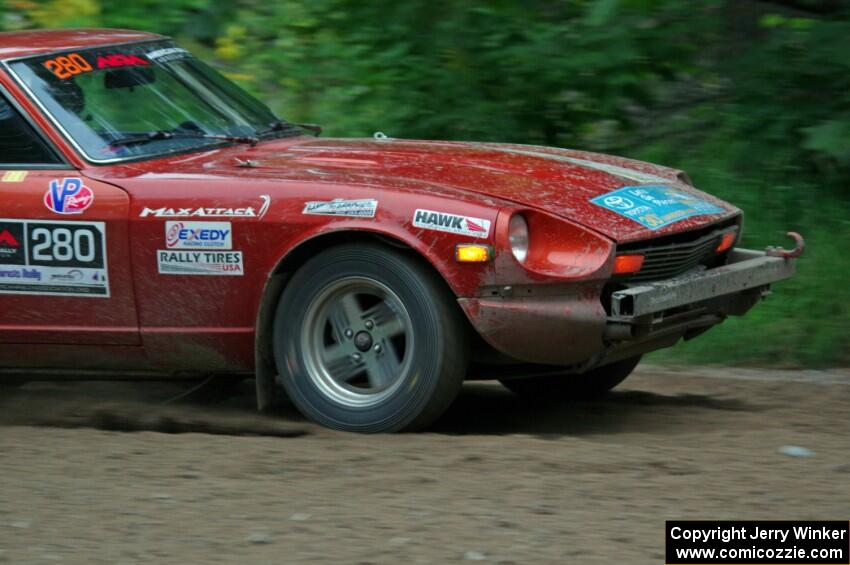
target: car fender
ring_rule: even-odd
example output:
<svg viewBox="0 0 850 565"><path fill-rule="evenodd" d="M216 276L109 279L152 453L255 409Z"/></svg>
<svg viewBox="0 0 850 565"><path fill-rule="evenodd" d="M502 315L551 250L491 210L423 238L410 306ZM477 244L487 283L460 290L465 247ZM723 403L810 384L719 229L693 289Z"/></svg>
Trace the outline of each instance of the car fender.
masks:
<svg viewBox="0 0 850 565"><path fill-rule="evenodd" d="M256 386L258 409L265 411L272 410L285 402L282 391L275 381L278 374L273 355L272 331L277 304L291 274L313 255L336 244L358 238L375 240L412 250L436 272L455 296L463 296L463 292L472 292L492 275L494 267L492 263L484 265L459 265L454 260L453 251L450 256L444 252L454 248L450 238L438 238L430 242L422 239L398 223L384 224L355 219L324 223L306 232L294 243L274 254L277 258L274 268L269 270L269 275L262 290L256 318L255 355ZM464 271L465 266L476 268ZM444 250L441 256L437 249Z"/></svg>

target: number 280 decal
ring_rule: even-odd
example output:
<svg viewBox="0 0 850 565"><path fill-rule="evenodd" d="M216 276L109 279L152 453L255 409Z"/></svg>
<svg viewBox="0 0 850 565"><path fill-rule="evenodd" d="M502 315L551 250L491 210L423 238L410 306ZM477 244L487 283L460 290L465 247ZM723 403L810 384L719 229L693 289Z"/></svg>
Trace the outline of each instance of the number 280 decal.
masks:
<svg viewBox="0 0 850 565"><path fill-rule="evenodd" d="M71 222L0 219L0 294L24 294L105 298L110 296L107 267L106 225L102 222Z"/></svg>
<svg viewBox="0 0 850 565"><path fill-rule="evenodd" d="M94 70L92 65L78 53L71 53L71 54L54 58L44 62L44 66L54 74L58 78L64 80L76 75Z"/></svg>

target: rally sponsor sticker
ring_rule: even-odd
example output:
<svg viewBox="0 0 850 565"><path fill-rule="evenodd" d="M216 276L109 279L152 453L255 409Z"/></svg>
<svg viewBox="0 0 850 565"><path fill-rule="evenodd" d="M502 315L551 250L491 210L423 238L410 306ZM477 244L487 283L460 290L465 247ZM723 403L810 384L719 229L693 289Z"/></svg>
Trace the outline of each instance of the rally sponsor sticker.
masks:
<svg viewBox="0 0 850 565"><path fill-rule="evenodd" d="M491 224L490 220L421 209L417 209L414 214L413 224L415 227L475 237L484 238L488 237Z"/></svg>
<svg viewBox="0 0 850 565"><path fill-rule="evenodd" d="M650 229L655 230L693 216L725 213L724 209L709 202L673 187L661 185L642 185L625 187L592 199L591 202L632 220Z"/></svg>
<svg viewBox="0 0 850 565"><path fill-rule="evenodd" d="M3 220L0 224L0 265L25 265L27 254L25 248L25 224L22 222L15 222L8 220Z"/></svg>
<svg viewBox="0 0 850 565"><path fill-rule="evenodd" d="M271 204L271 195L260 195L261 203L259 207L253 206L231 207L167 207L153 208L145 206L138 215L143 218L147 217L187 219L196 218L217 218L221 219L234 218L252 218L263 219Z"/></svg>
<svg viewBox="0 0 850 565"><path fill-rule="evenodd" d="M145 54L148 59L162 64L179 60L190 58L191 54L187 50L176 47L171 47L169 48L164 48L151 51Z"/></svg>
<svg viewBox="0 0 850 565"><path fill-rule="evenodd" d="M106 230L104 222L66 222L42 220L33 221L0 219L0 294L19 294L108 298L110 294L107 272Z"/></svg>
<svg viewBox="0 0 850 565"><path fill-rule="evenodd" d="M313 215L341 216L358 217L374 217L378 206L378 201L374 199L361 199L353 200L335 199L330 201L316 201L306 202L302 214Z"/></svg>
<svg viewBox="0 0 850 565"><path fill-rule="evenodd" d="M44 196L44 205L54 213L66 215L81 214L94 203L94 192L78 177L51 180Z"/></svg>
<svg viewBox="0 0 850 565"><path fill-rule="evenodd" d="M170 249L213 249L230 250L232 246L232 228L230 222L216 222L168 221L165 226L166 242L166 247Z"/></svg>
<svg viewBox="0 0 850 565"><path fill-rule="evenodd" d="M0 182L7 183L18 183L22 182L26 179L28 175L28 171L8 171L0 178Z"/></svg>
<svg viewBox="0 0 850 565"><path fill-rule="evenodd" d="M160 250L157 252L158 272L164 275L244 276L243 254L239 251L187 251Z"/></svg>

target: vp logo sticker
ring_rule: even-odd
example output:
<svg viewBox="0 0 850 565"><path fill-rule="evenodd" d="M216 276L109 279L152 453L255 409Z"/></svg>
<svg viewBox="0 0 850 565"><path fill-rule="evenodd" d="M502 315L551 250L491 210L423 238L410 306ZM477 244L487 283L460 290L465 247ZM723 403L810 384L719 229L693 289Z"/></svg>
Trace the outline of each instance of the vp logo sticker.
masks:
<svg viewBox="0 0 850 565"><path fill-rule="evenodd" d="M59 214L81 214L93 204L94 200L94 193L89 187L85 186L80 178L64 178L61 182L57 180L50 181L49 188L44 197L45 206L50 210Z"/></svg>

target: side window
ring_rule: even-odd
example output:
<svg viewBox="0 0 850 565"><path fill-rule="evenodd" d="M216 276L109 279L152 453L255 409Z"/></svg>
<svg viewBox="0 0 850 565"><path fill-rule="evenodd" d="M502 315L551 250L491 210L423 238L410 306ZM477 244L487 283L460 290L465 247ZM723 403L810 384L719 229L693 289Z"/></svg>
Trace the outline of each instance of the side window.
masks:
<svg viewBox="0 0 850 565"><path fill-rule="evenodd" d="M56 164L61 162L39 135L20 114L7 100L4 95L0 92L0 167L11 165L33 165Z"/></svg>

